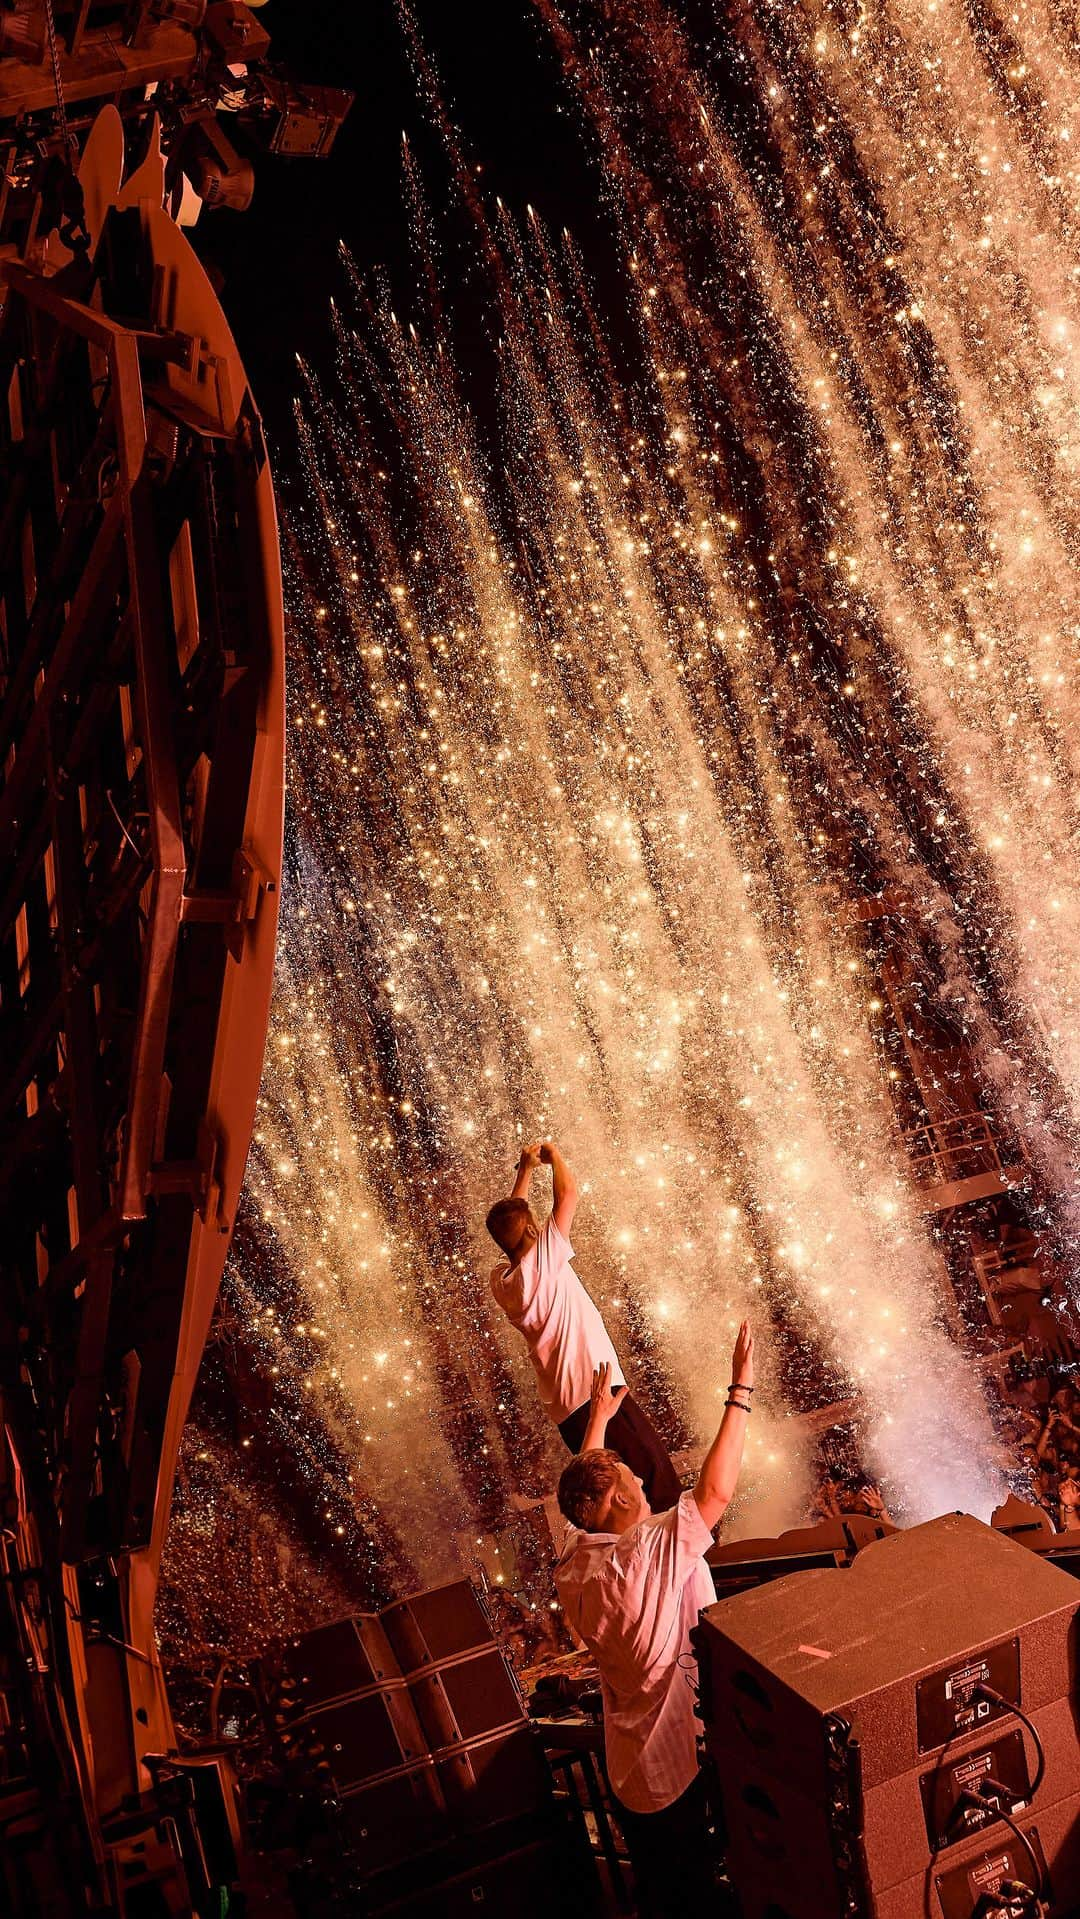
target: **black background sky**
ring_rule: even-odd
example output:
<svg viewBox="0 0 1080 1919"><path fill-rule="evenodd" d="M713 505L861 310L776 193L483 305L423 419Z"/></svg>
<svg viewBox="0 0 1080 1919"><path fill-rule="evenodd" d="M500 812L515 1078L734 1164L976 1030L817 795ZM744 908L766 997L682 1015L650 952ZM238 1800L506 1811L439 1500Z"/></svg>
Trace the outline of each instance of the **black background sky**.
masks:
<svg viewBox="0 0 1080 1919"><path fill-rule="evenodd" d="M192 236L198 251L224 275L222 297L278 458L288 464L290 407L297 385L296 352L318 365L329 355L328 300L342 285L337 242L344 239L363 271L388 270L400 313L409 315L413 274L401 185L401 133L407 130L437 214L447 202L447 181L391 0L270 0L258 16L272 36L272 58L286 64L296 77L355 90L356 102L328 160L258 158L254 201L246 213L204 213ZM414 11L451 112L474 161L483 167L482 185L518 213L531 203L555 230L570 225L592 261L611 248L600 200L600 181L554 56L528 0L414 0ZM481 368L484 358L482 303L463 237L450 233L459 354Z"/></svg>

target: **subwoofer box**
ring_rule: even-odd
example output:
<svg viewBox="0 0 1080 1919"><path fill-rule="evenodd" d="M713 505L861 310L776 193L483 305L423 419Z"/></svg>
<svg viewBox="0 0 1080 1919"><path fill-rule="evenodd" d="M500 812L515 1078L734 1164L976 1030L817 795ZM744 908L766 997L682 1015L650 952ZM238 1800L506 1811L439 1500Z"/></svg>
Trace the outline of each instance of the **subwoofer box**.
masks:
<svg viewBox="0 0 1080 1919"><path fill-rule="evenodd" d="M837 1784L835 1739L856 1743L862 1794L901 1774L915 1773L952 1741L982 1735L1007 1714L977 1693L981 1681L1032 1714L1071 1694L1075 1669L1075 1620L1080 1601L1077 1582L1023 1547L966 1515L950 1515L866 1546L848 1570L809 1571L731 1596L704 1611L696 1634L705 1734L722 1773L772 1776L812 1800L828 1804Z"/></svg>

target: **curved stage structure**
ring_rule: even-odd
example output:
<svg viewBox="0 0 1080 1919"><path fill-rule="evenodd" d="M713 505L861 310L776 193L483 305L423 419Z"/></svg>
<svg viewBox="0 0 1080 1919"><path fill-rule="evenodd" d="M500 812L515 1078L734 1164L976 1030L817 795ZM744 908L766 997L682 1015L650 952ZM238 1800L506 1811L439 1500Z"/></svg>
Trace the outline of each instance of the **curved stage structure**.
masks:
<svg viewBox="0 0 1080 1919"><path fill-rule="evenodd" d="M3 1528L0 1675L6 1719L5 1873L16 1910L60 1912L108 1907L150 1879L171 1911L198 1897L200 1843L189 1788L166 1755L176 1745L154 1640L152 1610L178 1447L235 1219L259 1083L273 965L283 833L284 705L283 610L273 487L258 415L225 317L198 260L164 208L165 176L156 127L140 165L125 179L123 123L112 107L99 114L80 161L83 212L0 260L0 440L9 482L0 519L0 1061L0 1231L5 1271L0 1297Z"/></svg>

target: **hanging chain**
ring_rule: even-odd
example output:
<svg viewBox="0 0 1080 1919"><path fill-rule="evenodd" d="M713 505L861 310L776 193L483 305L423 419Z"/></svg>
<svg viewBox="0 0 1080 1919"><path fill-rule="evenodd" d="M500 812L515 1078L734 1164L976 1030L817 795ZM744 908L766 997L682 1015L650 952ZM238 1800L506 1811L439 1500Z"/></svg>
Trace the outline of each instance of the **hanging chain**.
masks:
<svg viewBox="0 0 1080 1919"><path fill-rule="evenodd" d="M66 153L70 153L70 141L61 73L52 0L45 0L45 12L49 45L55 86L60 130Z"/></svg>

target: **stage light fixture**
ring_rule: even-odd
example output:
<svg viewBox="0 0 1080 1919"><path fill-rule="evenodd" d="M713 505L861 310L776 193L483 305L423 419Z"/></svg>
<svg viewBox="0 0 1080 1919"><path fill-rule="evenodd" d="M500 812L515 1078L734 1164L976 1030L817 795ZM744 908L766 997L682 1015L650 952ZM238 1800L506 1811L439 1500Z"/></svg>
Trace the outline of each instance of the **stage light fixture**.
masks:
<svg viewBox="0 0 1080 1919"><path fill-rule="evenodd" d="M210 208L228 208L243 212L250 204L254 190L254 169L252 163L238 153L226 136L215 116L209 112L190 125L181 150L182 171L197 195Z"/></svg>

